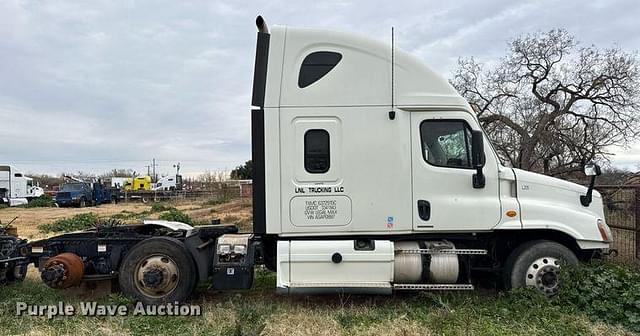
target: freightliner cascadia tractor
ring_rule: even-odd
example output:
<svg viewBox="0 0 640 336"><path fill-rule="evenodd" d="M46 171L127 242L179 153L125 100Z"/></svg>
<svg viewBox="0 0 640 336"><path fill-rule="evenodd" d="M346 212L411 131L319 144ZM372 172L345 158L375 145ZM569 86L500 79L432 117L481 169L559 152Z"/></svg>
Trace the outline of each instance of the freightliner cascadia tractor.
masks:
<svg viewBox="0 0 640 336"><path fill-rule="evenodd" d="M177 222L147 221L140 225L107 226L33 242L31 252L45 282L53 288L66 288L87 280L114 279L124 293L146 303L186 301L198 283L210 283L213 289L230 290L251 288L255 265L262 264L277 274L277 293L390 293L401 290L471 290L481 279L493 274L508 288L529 286L549 295L558 292L560 267L608 254L612 234L604 219L602 198L592 185L599 168L590 164L584 169L593 179L589 187L502 165L483 131L472 108L448 82L411 55L394 49L391 45L342 32L274 26L271 30L259 16L251 113L253 173L253 232L240 234L235 226L217 225L194 227Z"/></svg>

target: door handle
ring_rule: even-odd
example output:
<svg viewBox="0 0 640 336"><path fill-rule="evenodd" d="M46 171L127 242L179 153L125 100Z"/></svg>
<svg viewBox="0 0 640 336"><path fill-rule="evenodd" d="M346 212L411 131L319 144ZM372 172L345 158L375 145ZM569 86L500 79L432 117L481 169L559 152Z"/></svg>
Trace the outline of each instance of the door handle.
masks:
<svg viewBox="0 0 640 336"><path fill-rule="evenodd" d="M421 219L427 222L430 218L431 210L430 204L428 201L424 200L418 200L417 204L418 208L418 214Z"/></svg>

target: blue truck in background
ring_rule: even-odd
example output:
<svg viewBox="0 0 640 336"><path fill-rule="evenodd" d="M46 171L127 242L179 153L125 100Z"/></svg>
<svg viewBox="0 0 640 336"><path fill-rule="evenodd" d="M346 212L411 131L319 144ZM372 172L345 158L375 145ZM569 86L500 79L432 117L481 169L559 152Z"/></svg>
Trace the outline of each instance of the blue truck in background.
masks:
<svg viewBox="0 0 640 336"><path fill-rule="evenodd" d="M86 182L75 179L71 182L64 183L59 191L55 194L55 201L58 206L73 206L84 207L88 205L95 205L107 203L116 203L120 197L120 190L104 184L99 180L96 182Z"/></svg>

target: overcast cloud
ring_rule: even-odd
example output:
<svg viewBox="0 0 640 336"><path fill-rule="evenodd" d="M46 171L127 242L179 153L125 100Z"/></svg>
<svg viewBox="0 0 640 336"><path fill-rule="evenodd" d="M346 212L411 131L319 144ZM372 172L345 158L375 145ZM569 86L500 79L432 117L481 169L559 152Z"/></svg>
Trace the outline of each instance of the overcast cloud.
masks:
<svg viewBox="0 0 640 336"><path fill-rule="evenodd" d="M449 78L458 58L472 56L489 63L504 54L507 40L521 34L560 27L568 29L583 43L606 47L617 45L627 50L640 50L640 2L635 0L619 1L473 1L293 1L229 2L189 1L24 1L1 0L0 8L0 162L13 164L25 171L47 173L82 171L98 173L114 168L129 168L144 172L152 157L158 158L161 172L169 172L173 163L181 161L184 173L194 174L207 170L230 169L250 158L249 106L255 43L254 17L261 13L270 25L277 24L323 27L360 33L381 40L389 40L391 26L395 26L397 46L415 54L444 76ZM640 145L628 149L614 149L619 154L612 159L616 165L635 169L640 161Z"/></svg>

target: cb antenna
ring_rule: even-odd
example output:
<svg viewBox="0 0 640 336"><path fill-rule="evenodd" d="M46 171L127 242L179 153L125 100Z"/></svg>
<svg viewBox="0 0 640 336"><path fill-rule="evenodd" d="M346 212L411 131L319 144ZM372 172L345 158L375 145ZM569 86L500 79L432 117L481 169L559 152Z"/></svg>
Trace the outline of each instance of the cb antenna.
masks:
<svg viewBox="0 0 640 336"><path fill-rule="evenodd" d="M394 57L395 52L394 29L393 25L391 28L391 104L392 110L394 107L394 88L395 80L394 76L395 76L394 70L395 66L394 67L395 61Z"/></svg>
<svg viewBox="0 0 640 336"><path fill-rule="evenodd" d="M395 61L394 56L395 47L394 44L394 28L392 25L391 30L391 111L387 112L390 120L394 120L396 115L394 108L395 107L394 88L395 79L394 66Z"/></svg>

